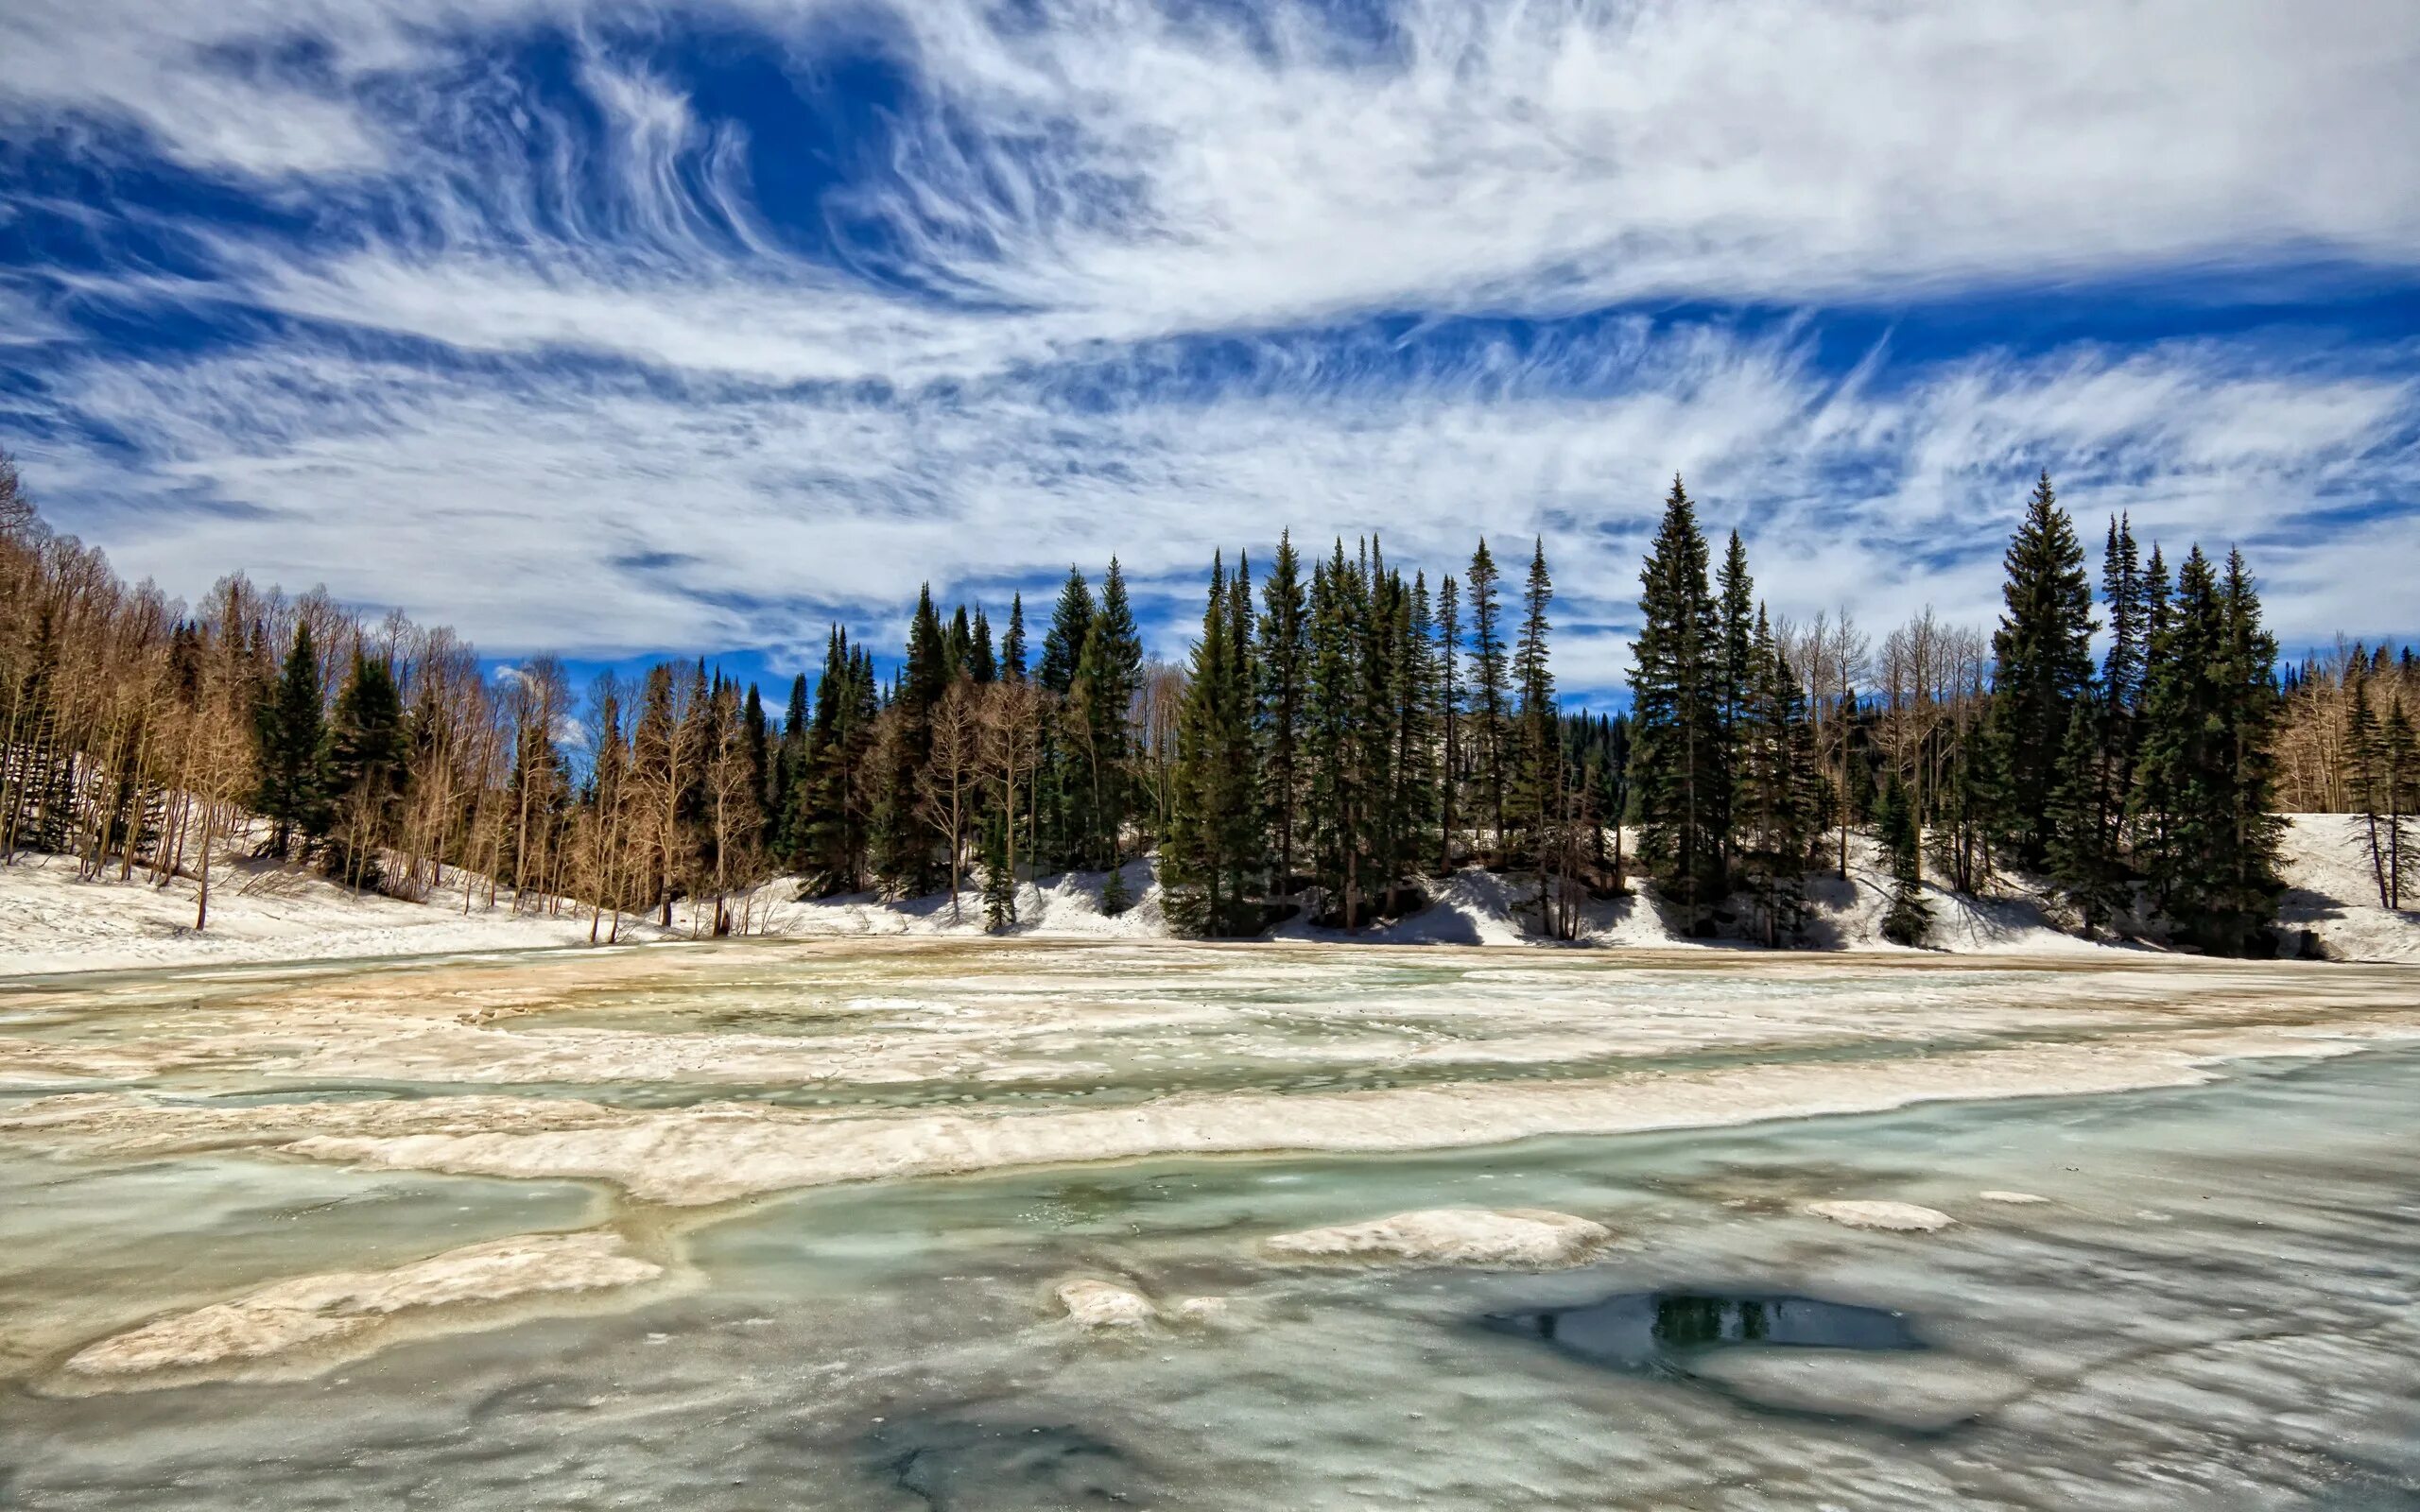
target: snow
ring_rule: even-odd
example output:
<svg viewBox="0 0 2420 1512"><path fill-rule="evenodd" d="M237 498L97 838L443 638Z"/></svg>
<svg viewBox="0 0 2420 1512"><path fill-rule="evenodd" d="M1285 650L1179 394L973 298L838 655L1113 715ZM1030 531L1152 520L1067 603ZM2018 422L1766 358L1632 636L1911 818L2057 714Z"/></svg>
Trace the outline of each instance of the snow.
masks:
<svg viewBox="0 0 2420 1512"><path fill-rule="evenodd" d="M2377 961L2420 961L2420 910L2381 908L2368 853L2366 823L2360 816L2344 815L2287 815L2283 872L2290 885L2279 909L2283 927L2313 931L2329 958ZM2420 852L2410 861L2415 884L2420 884ZM2407 892L2407 901L2420 901L2420 885Z"/></svg>
<svg viewBox="0 0 2420 1512"><path fill-rule="evenodd" d="M1363 1153L1464 1148L1551 1135L1606 1135L1893 1109L1923 1102L2007 1098L2201 1085L2223 1075L2222 1062L2256 1057L2327 1058L2420 1037L2420 1020L2395 984L2380 984L2363 1020L2317 1028L2302 1024L2221 1026L2182 1004L2168 1029L1914 1057L1782 1061L1567 1080L1479 1081L1345 1092L1181 1092L1129 1106L821 1111L756 1103L720 1102L666 1108L613 1106L572 1097L489 1096L201 1105L98 1091L34 1098L0 1110L0 1134L54 1148L162 1155L246 1145L361 1169L609 1181L640 1201L690 1208L837 1183L1165 1156L1291 1152Z"/></svg>
<svg viewBox="0 0 2420 1512"><path fill-rule="evenodd" d="M1846 1227L1892 1231L1932 1232L1952 1226L1956 1220L1937 1210L1914 1204L1887 1200L1837 1200L1807 1203L1806 1212Z"/></svg>
<svg viewBox="0 0 2420 1512"><path fill-rule="evenodd" d="M1148 1297L1131 1288L1109 1281L1086 1278L1067 1280L1056 1286L1054 1295L1068 1317L1083 1329L1132 1328L1149 1324L1157 1317L1157 1309Z"/></svg>
<svg viewBox="0 0 2420 1512"><path fill-rule="evenodd" d="M169 1370L182 1381L198 1368L251 1361L366 1335L393 1314L448 1309L548 1293L579 1292L631 1286L662 1277L664 1267L628 1252L618 1234L600 1232L529 1235L466 1246L391 1269L306 1276L276 1283L238 1297L159 1319L88 1346L69 1358L62 1368L71 1375L102 1378L139 1377Z"/></svg>
<svg viewBox="0 0 2420 1512"><path fill-rule="evenodd" d="M426 902L411 902L347 888L299 868L265 863L224 864L214 871L207 928L195 931L196 883L184 877L155 887L138 874L131 882L78 880L72 857L22 854L0 868L0 974L26 974L277 960L357 958L586 944L589 919L567 903L560 917L488 907L477 898L466 915L458 891Z"/></svg>
<svg viewBox="0 0 2420 1512"><path fill-rule="evenodd" d="M1602 1225L1566 1213L1538 1209L1507 1210L1438 1209L1404 1212L1367 1222L1277 1234L1262 1242L1265 1252L1288 1259L1362 1259L1429 1264L1547 1268L1581 1263L1612 1240L1612 1232Z"/></svg>
<svg viewBox="0 0 2420 1512"><path fill-rule="evenodd" d="M474 878L472 908L464 912L458 880L424 904L354 893L300 868L252 862L223 865L215 880L208 930L193 931L194 884L78 880L72 859L26 856L0 868L0 975L251 961L351 958L586 945L590 918L577 903L541 900L535 912L485 904L486 886ZM1890 884L1876 847L1865 835L1851 836L1846 880L1822 871L1807 877L1810 947L1913 954L2095 955L2151 947L2085 941L2070 932L2019 878L1999 898L1969 899L1927 883L1934 918L1927 952L1911 952L1881 938ZM2311 932L2331 959L2420 961L2420 913L2380 909L2354 816L2288 816L2283 927ZM1349 935L1295 919L1271 931L1273 938L1305 942L1501 946L1540 943L1527 926L1530 879L1471 868L1427 885L1431 901L1416 913ZM977 937L983 934L980 892L971 885L952 903L947 894L894 902L868 894L801 902L795 879L776 879L749 900L751 916L768 935L821 937ZM1020 884L1017 937L1150 941L1168 935L1150 860L1144 858L1121 868L1132 906L1114 917L1099 908L1105 872L1073 872ZM1587 902L1577 945L1603 948L1742 949L1738 938L1687 939L1648 889L1635 885L1631 897ZM683 908L669 930L625 918L621 939L648 943L692 937L696 924Z"/></svg>

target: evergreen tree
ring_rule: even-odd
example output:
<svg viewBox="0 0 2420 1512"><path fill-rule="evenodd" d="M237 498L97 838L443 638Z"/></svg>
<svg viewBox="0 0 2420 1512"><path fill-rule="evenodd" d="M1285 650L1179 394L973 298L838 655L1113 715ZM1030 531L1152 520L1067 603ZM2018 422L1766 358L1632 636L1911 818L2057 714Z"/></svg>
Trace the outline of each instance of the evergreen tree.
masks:
<svg viewBox="0 0 2420 1512"><path fill-rule="evenodd" d="M978 686L991 684L998 679L998 667L992 627L979 605L975 611L971 649L966 670Z"/></svg>
<svg viewBox="0 0 2420 1512"><path fill-rule="evenodd" d="M1142 647L1117 561L1111 558L1098 607L1088 626L1070 696L1076 740L1083 765L1083 828L1076 839L1078 856L1088 865L1115 868L1120 860L1120 837L1126 816L1130 761L1129 714L1141 684Z"/></svg>
<svg viewBox="0 0 2420 1512"><path fill-rule="evenodd" d="M871 826L876 875L893 896L915 896L936 889L942 874L927 832L918 814L919 778L931 757L931 714L948 686L945 637L927 585L920 592L896 691L885 713L891 719Z"/></svg>
<svg viewBox="0 0 2420 1512"><path fill-rule="evenodd" d="M1770 946L1803 931L1805 917L1804 875L1813 830L1812 736L1796 674L1773 636L1763 605L1757 605L1749 634L1748 679L1737 713L1730 745L1735 766L1732 782L1735 850L1764 943Z"/></svg>
<svg viewBox="0 0 2420 1512"><path fill-rule="evenodd" d="M2271 813L2269 735L2275 719L2274 646L2259 627L2257 599L2238 558L2231 557L2224 580L2196 546L2179 573L2173 601L2152 645L2135 807L2145 838L2137 850L2148 883L2181 939L2219 954L2246 954L2265 949L2282 885L2275 873L2283 824Z"/></svg>
<svg viewBox="0 0 2420 1512"><path fill-rule="evenodd" d="M394 807L404 789L406 769L403 706L389 666L384 660L366 658L356 650L345 683L339 693L328 738L328 784L336 811L326 860L330 874L355 887L376 887L383 881L378 851L389 835Z"/></svg>
<svg viewBox="0 0 2420 1512"><path fill-rule="evenodd" d="M1003 934L1015 920L1015 880L1008 860L1006 825L1002 815L993 814L984 826L983 857L985 883L983 891L984 927L988 933Z"/></svg>
<svg viewBox="0 0 2420 1512"><path fill-rule="evenodd" d="M1461 627L1459 588L1456 578L1448 573L1440 579L1437 618L1438 713L1443 735L1439 789L1440 838L1437 871L1441 878L1451 875L1454 865L1454 842L1459 814L1456 799L1461 778L1462 754L1460 740L1464 694L1461 672Z"/></svg>
<svg viewBox="0 0 2420 1512"><path fill-rule="evenodd" d="M1431 599L1424 573L1415 573L1409 594L1398 593L1394 702L1396 722L1395 793L1392 804L1401 837L1393 874L1400 877L1416 872L1438 848L1441 819L1438 731L1443 673L1437 657Z"/></svg>
<svg viewBox="0 0 2420 1512"><path fill-rule="evenodd" d="M1262 806L1275 844L1276 891L1292 893L1304 787L1303 749L1309 652L1305 600L1298 556L1287 531L1282 536L1263 586L1257 653L1256 721Z"/></svg>
<svg viewBox="0 0 2420 1512"><path fill-rule="evenodd" d="M772 842L774 764L774 746L758 688L752 682L748 687L740 713L739 727L744 765L749 780L749 803L756 815L754 842L761 845Z"/></svg>
<svg viewBox="0 0 2420 1512"><path fill-rule="evenodd" d="M1064 697L1071 691L1080 657L1091 629L1096 609L1088 582L1072 564L1054 609L1052 620L1046 633L1042 659L1036 675L1039 682L1049 693Z"/></svg>
<svg viewBox="0 0 2420 1512"><path fill-rule="evenodd" d="M965 605L961 604L956 608L947 633L944 650L943 679L944 686L962 676L973 678L974 636L969 612Z"/></svg>
<svg viewBox="0 0 2420 1512"><path fill-rule="evenodd" d="M1549 610L1553 590L1540 537L1535 543L1524 588L1522 619L1513 660L1519 730L1516 802L1526 845L1537 861L1539 895L1536 902L1542 928L1551 932L1551 885L1562 850L1560 831L1565 787L1557 695L1548 655Z"/></svg>
<svg viewBox="0 0 2420 1512"><path fill-rule="evenodd" d="M1743 743L1749 738L1750 708L1758 694L1760 661L1754 642L1754 622L1759 610L1741 540L1736 529L1729 533L1724 558L1715 576L1720 634L1718 694L1724 780L1717 791L1718 809L1712 823L1721 851L1726 881L1732 873L1737 851L1735 810L1743 798Z"/></svg>
<svg viewBox="0 0 2420 1512"><path fill-rule="evenodd" d="M2059 783L2051 797L2048 876L2074 906L2088 939L2126 906L2127 895L2108 799L2113 753L2102 727L2111 714L2087 699L2074 705L2059 763Z"/></svg>
<svg viewBox="0 0 2420 1512"><path fill-rule="evenodd" d="M1506 782L1504 770L1508 696L1505 647L1499 630L1498 574L1483 536L1478 544L1464 578L1465 599L1472 624L1472 703L1468 726L1479 786L1493 828L1490 850L1500 851L1504 844Z"/></svg>
<svg viewBox="0 0 2420 1512"><path fill-rule="evenodd" d="M1194 644L1183 710L1171 830L1163 848L1162 880L1167 918L1179 932L1198 936L1240 933L1255 923L1243 909L1240 889L1257 820L1258 799L1252 786L1252 710L1236 665L1239 649L1233 642L1239 594L1231 592L1220 558L1214 564L1200 639Z"/></svg>
<svg viewBox="0 0 2420 1512"><path fill-rule="evenodd" d="M1686 913L1692 934L1703 930L1706 913L1723 895L1720 823L1725 777L1721 735L1721 635L1717 605L1707 584L1707 548L1683 484L1676 475L1654 542L1642 569L1641 628L1634 645L1631 786L1641 828L1640 856L1672 901Z"/></svg>
<svg viewBox="0 0 2420 1512"><path fill-rule="evenodd" d="M299 836L306 845L326 833L328 816L327 746L319 661L308 620L300 621L279 679L262 705L258 721L258 774L254 807L275 826L268 850L281 857L287 855Z"/></svg>
<svg viewBox="0 0 2420 1512"><path fill-rule="evenodd" d="M1024 681L1028 676L1027 650L1027 635L1022 607L1021 593L1013 593L1009 625L1001 644L998 668L1000 677L1006 680Z"/></svg>
<svg viewBox="0 0 2420 1512"><path fill-rule="evenodd" d="M1914 948L1927 944L1931 922L1930 906L1923 892L1918 822L1911 805L1896 782L1886 779L1876 803L1876 824L1892 875L1892 897L1880 925L1882 936L1894 943Z"/></svg>
<svg viewBox="0 0 2420 1512"><path fill-rule="evenodd" d="M2004 612L1992 643L1996 662L1994 693L2006 782L2006 801L1998 826L2019 864L2032 870L2044 867L2051 848L2050 800L2061 781L2060 763L2074 705L2088 695L2092 675L2090 642L2096 626L2082 546L2044 472L2005 555Z"/></svg>

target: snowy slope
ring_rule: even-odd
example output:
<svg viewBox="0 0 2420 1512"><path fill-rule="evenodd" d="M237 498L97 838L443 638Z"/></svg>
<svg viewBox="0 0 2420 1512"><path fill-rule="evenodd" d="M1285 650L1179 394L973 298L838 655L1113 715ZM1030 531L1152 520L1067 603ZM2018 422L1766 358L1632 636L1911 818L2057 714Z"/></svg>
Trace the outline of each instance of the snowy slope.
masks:
<svg viewBox="0 0 2420 1512"><path fill-rule="evenodd" d="M352 893L302 870L254 863L227 867L215 883L209 930L192 932L193 884L78 882L71 860L25 856L0 869L0 975L251 960L337 958L577 945L589 940L588 915L568 902L555 915L483 907L478 896L466 915L459 892L424 904ZM2284 925L2316 932L2326 954L2339 959L2420 960L2420 913L2379 909L2356 821L2342 815L2290 817ZM1433 902L1416 914L1350 936L1294 919L1272 932L1275 938L1406 944L1513 945L1534 943L1525 920L1527 879L1469 868L1430 886ZM764 932L793 936L979 936L981 897L971 885L960 897L955 919L946 894L890 903L869 895L800 902L787 878L758 890L750 911ZM1113 918L1099 908L1103 873L1071 873L1020 885L1018 932L1037 937L1149 939L1167 933L1150 861L1134 860L1123 870L1132 907ZM1992 901L1962 898L1929 885L1934 948L1957 954L2069 954L2147 947L2088 943L2065 931L2044 907L2022 894ZM1822 872L1807 879L1815 915L1808 944L1826 949L1897 951L1878 935L1888 883L1875 846L1853 836L1847 881ZM1739 940L1689 941L1668 920L1650 889L1586 906L1581 945L1740 949ZM670 931L624 919L624 941L690 938L695 921L680 910Z"/></svg>

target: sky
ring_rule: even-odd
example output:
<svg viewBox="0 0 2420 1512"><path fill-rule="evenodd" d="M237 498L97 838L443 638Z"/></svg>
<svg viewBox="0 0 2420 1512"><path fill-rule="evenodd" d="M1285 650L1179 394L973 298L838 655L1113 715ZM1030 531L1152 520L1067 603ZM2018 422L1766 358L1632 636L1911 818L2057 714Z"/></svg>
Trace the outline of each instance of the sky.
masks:
<svg viewBox="0 0 2420 1512"><path fill-rule="evenodd" d="M454 627L497 659L552 650L584 666L678 652L779 677L818 661L829 623L891 645L919 586L1002 611L1020 588L1038 615L1068 568L1121 559L1154 653L1182 656L1216 548L1263 562L1282 528L1309 549L1375 532L1395 562L1458 572L1483 531L1513 577L1541 536L1556 578L1555 670L1578 701L1619 701L1643 548L1676 472L1715 534L1737 527L1775 614L1850 610L1876 637L1919 608L1988 625L2008 529L2045 468L2095 551L2113 512L2169 548L2242 546L2289 647L2420 633L2420 11L2407 0L11 0L0 96L0 430L51 522L188 600L227 572Z"/></svg>

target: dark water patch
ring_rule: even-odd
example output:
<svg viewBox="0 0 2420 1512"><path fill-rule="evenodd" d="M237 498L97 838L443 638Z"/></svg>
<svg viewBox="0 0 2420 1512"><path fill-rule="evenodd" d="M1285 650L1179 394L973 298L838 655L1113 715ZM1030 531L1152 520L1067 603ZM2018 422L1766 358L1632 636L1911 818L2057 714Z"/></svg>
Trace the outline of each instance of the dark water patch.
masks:
<svg viewBox="0 0 2420 1512"><path fill-rule="evenodd" d="M1713 1350L1737 1347L1803 1348L1858 1350L1913 1350L1927 1348L1904 1314L1897 1312L1796 1296L1685 1290L1625 1293L1582 1305L1486 1314L1479 1322L1493 1332L1537 1340L1565 1355L1623 1373L1671 1376L1690 1374L1691 1364Z"/></svg>
<svg viewBox="0 0 2420 1512"><path fill-rule="evenodd" d="M944 1416L917 1416L881 1425L865 1437L872 1469L884 1482L906 1495L901 1503L947 1512L979 1508L986 1512L1166 1504L1155 1477L1132 1452L1086 1429L1069 1424L1011 1419L988 1420Z"/></svg>

